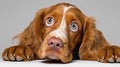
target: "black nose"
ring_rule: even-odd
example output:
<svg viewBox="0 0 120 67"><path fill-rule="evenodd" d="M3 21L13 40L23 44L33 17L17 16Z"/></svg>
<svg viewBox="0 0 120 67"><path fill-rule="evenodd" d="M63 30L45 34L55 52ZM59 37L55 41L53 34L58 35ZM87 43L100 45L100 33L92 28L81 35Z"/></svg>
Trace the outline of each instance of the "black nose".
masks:
<svg viewBox="0 0 120 67"><path fill-rule="evenodd" d="M51 49L58 49L62 47L63 45L63 44L62 40L58 38L53 37L48 40L48 44Z"/></svg>

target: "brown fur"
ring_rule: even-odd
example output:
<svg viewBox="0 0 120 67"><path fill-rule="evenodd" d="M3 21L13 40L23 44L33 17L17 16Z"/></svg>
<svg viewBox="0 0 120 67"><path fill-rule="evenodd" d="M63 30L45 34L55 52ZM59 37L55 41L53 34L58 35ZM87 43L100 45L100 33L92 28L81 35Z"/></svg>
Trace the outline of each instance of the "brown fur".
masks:
<svg viewBox="0 0 120 67"><path fill-rule="evenodd" d="M41 59L47 58L47 56L51 50L47 44L47 42L50 37L48 34L52 31L58 28L60 24L62 17L63 9L61 6L65 5L66 6L73 6L74 8L69 9L66 14L66 18L67 26L66 31L68 32L67 35L67 39L64 40L65 42L64 46L55 52L58 59L55 60L60 60L64 63L72 61L73 57L74 49L77 49L78 53L81 60L94 60L104 62L120 62L120 48L117 46L110 46L108 42L106 41L104 37L100 31L96 29L95 22L96 21L92 18L85 16L78 8L73 5L66 3L62 3L46 8L42 9L37 12L35 17L34 19L28 27L21 33L14 37L19 39L19 43L17 46L13 46L5 49L2 55L3 59L9 61L15 60L13 61L22 60L26 61L30 60ZM74 19L76 20L79 27L79 30L76 32L75 33L70 31L69 29L69 25ZM56 22L53 27L46 27L44 22L45 22L48 17L50 17L53 16ZM76 48L80 48L78 49ZM18 57L19 55L19 59ZM112 57L112 61L111 59Z"/></svg>

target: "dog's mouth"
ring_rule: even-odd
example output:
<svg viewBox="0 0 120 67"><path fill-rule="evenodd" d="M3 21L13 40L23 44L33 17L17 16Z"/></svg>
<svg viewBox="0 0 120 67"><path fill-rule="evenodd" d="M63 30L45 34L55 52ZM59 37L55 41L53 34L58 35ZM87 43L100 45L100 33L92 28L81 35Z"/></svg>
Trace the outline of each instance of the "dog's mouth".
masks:
<svg viewBox="0 0 120 67"><path fill-rule="evenodd" d="M56 60L60 61L59 60L65 63L68 62L72 61L72 52L71 52L69 47L68 40L66 39L62 40L58 38L50 37L49 38L45 38L45 39L42 44L39 50L38 49L38 54L39 58L43 59L44 58L45 59Z"/></svg>
<svg viewBox="0 0 120 67"><path fill-rule="evenodd" d="M59 56L60 52L57 50L49 50L47 53L47 58L51 60L59 60L58 54Z"/></svg>
<svg viewBox="0 0 120 67"><path fill-rule="evenodd" d="M64 63L66 63L72 61L72 53L66 43L62 48L58 49L51 49L51 48L47 46L45 47L46 46L40 48L44 48L45 49L40 49L38 50L38 54L39 58L43 59L54 60L60 61Z"/></svg>
<svg viewBox="0 0 120 67"><path fill-rule="evenodd" d="M46 59L42 62L45 63L59 63L57 64L62 63L63 63L61 60L60 56L61 54L60 50L57 50L49 49L45 51L46 57L43 59Z"/></svg>
<svg viewBox="0 0 120 67"><path fill-rule="evenodd" d="M66 63L72 61L72 52L69 52L71 51L66 48L62 48L57 50L50 49L46 51L45 52L46 56L45 59L53 61L53 60L60 61L64 63Z"/></svg>

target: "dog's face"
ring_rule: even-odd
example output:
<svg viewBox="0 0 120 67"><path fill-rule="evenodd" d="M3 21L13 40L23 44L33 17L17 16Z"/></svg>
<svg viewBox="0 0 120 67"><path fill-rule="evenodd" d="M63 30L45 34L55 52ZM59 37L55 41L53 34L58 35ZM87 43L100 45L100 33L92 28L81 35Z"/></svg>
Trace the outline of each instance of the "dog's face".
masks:
<svg viewBox="0 0 120 67"><path fill-rule="evenodd" d="M43 58L55 59L59 60L59 59L64 61L64 59L68 59L66 58L72 59L72 51L77 44L80 44L81 40L81 35L83 34L79 32L82 32L83 25L82 25L84 21L84 19L83 21L84 16L75 6L67 4L57 4L57 5L44 9L43 23L42 29L43 31L43 35L42 39L43 38L41 46L40 57Z"/></svg>

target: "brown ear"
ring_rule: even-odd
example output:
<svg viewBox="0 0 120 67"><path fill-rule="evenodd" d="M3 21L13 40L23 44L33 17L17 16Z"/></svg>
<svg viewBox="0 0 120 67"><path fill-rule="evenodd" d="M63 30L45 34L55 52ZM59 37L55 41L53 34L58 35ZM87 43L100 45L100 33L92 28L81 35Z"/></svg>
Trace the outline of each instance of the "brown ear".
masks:
<svg viewBox="0 0 120 67"><path fill-rule="evenodd" d="M91 43L92 44L95 39L96 34L96 30L95 23L94 24L95 20L92 18L86 17L85 20L83 28L83 37L81 45L81 47L86 47L84 46L89 47L91 47ZM88 45L89 43L90 45Z"/></svg>
<svg viewBox="0 0 120 67"><path fill-rule="evenodd" d="M81 45L79 49L79 53L80 59L87 60L96 60L97 58L97 54L98 50L108 45L109 45L107 41L105 39L100 31L96 29L95 22L94 24L95 20L92 18L86 17L85 20L83 30L83 37Z"/></svg>
<svg viewBox="0 0 120 67"><path fill-rule="evenodd" d="M42 34L43 30L43 19L45 11L45 9L41 9L41 10L37 12L35 17L29 26L21 33L14 37L19 39L19 44L22 45L30 45L35 46L35 44L39 43L40 44L42 40L42 36L43 32Z"/></svg>
<svg viewBox="0 0 120 67"><path fill-rule="evenodd" d="M93 18L85 17L85 21L83 25L84 25L83 28L83 36L81 45L79 49L80 60L81 59L85 59L89 58L86 56L89 56L89 54L93 46L93 43L95 43L96 38L95 40L96 36L96 31L97 31L95 26L95 22L94 24L95 20Z"/></svg>

